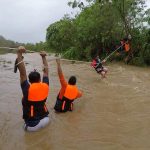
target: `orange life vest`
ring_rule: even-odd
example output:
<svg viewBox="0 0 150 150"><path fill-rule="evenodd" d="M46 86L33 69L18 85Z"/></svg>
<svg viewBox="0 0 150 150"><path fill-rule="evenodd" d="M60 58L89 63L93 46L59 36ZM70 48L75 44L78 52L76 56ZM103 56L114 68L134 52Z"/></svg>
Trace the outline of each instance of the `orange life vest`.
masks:
<svg viewBox="0 0 150 150"><path fill-rule="evenodd" d="M77 96L78 94L78 90L76 86L74 85L70 85L68 84L65 91L64 96L66 98L70 100L74 100Z"/></svg>
<svg viewBox="0 0 150 150"><path fill-rule="evenodd" d="M49 86L45 83L39 82L41 83L32 83L29 88L28 91L28 99L23 106L24 112L24 119L28 119L27 120L32 118L32 120L37 119L41 119L48 115L49 113L45 104L46 100L48 96L49 88Z"/></svg>
<svg viewBox="0 0 150 150"><path fill-rule="evenodd" d="M73 101L77 98L78 92L78 90L76 86L74 85L70 85L68 84L65 91L64 95L62 99L63 100L62 107L61 108L63 112L65 112L69 110L72 111L73 109Z"/></svg>
<svg viewBox="0 0 150 150"><path fill-rule="evenodd" d="M45 83L39 82L41 83L35 83L31 84L29 89L28 100L31 101L42 101L48 97L48 93L49 89L48 85Z"/></svg>
<svg viewBox="0 0 150 150"><path fill-rule="evenodd" d="M130 49L130 47L129 43L125 43L125 47L124 45L125 49L125 50L127 53Z"/></svg>
<svg viewBox="0 0 150 150"><path fill-rule="evenodd" d="M61 112L72 111L73 109L73 101L77 98L78 94L78 92L79 92L77 87L75 85L71 85L67 84L64 94L62 98L63 99L59 99L59 95L58 95L56 103L54 107L54 108L56 111Z"/></svg>

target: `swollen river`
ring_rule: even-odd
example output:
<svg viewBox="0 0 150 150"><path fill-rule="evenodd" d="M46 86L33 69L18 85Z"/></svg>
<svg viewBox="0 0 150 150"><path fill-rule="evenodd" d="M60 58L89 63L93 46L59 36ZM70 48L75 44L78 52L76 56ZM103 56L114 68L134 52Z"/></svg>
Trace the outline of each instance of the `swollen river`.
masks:
<svg viewBox="0 0 150 150"><path fill-rule="evenodd" d="M150 150L150 68L141 68L118 63L106 64L109 70L107 79L102 80L101 78L93 69L89 64L81 63L76 63L72 64L71 62L63 61L61 62L63 71L65 75L66 79L68 79L70 75L76 75L78 80L77 86L84 92L83 97L82 97L74 102L74 111L61 114L56 114L53 109L60 86L57 74L56 64L54 60L51 62L49 56L49 67L50 91L47 104L50 114L51 122L46 128L34 133L28 133L23 130L22 108L21 101L22 95L20 86L19 73L13 73L14 62L16 57L16 54L5 54L0 56L0 132L0 150L85 150ZM37 54L25 54L25 58L27 73L35 69L39 70L41 73L42 67L42 62L40 56Z"/></svg>

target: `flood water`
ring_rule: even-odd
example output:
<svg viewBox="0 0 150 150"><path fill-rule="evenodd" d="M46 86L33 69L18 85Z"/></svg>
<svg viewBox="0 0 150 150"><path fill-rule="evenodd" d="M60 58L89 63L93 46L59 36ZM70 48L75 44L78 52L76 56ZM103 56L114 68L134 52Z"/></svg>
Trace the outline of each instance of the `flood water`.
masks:
<svg viewBox="0 0 150 150"><path fill-rule="evenodd" d="M7 54L3 55L0 55L0 120L0 150L85 150L149 150L150 148L150 68L141 68L117 63L107 64L109 71L107 79L102 80L89 64L82 63L78 63L73 64L69 62L63 61L62 66L66 79L68 79L70 75L76 75L78 79L78 87L83 90L84 94L82 98L78 99L74 102L74 111L61 114L54 113L53 107L55 103L56 97L59 90L60 86L57 74L56 65L55 61L49 61L50 92L47 103L50 114L51 122L47 127L39 131L40 132L30 133L24 132L23 128L22 111L21 99L22 95L20 86L19 73L13 73L13 67L16 56L15 54ZM25 58L27 73L35 69L42 71L41 59L38 54L26 54Z"/></svg>

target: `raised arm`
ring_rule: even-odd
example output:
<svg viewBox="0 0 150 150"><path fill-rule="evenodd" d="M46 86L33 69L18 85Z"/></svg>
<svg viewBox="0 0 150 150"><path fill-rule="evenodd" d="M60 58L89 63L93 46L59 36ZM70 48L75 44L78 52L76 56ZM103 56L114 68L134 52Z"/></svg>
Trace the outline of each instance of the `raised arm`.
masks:
<svg viewBox="0 0 150 150"><path fill-rule="evenodd" d="M57 67L58 75L61 76L63 74L60 63L60 59L56 59Z"/></svg>
<svg viewBox="0 0 150 150"><path fill-rule="evenodd" d="M49 72L47 58L46 60L46 55L47 55L45 51L41 51L40 54L41 55L44 67L43 72L43 77L48 77Z"/></svg>
<svg viewBox="0 0 150 150"><path fill-rule="evenodd" d="M63 87L67 85L67 81L66 83L62 70L60 63L60 59L56 59L57 67L58 74L60 81L62 87Z"/></svg>
<svg viewBox="0 0 150 150"><path fill-rule="evenodd" d="M26 79L27 81L27 78L25 66L23 61L23 57L22 54L25 53L26 49L22 46L20 46L17 51L17 66L19 70L20 74L20 82L23 83Z"/></svg>

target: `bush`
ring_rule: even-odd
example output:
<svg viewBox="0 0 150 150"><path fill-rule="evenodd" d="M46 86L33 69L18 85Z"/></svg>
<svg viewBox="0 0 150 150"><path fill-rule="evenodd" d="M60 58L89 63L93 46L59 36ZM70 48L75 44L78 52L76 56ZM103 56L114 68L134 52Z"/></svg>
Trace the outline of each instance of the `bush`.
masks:
<svg viewBox="0 0 150 150"><path fill-rule="evenodd" d="M141 57L136 57L132 58L132 60L130 61L130 65L131 64L138 66L145 66L144 59Z"/></svg>
<svg viewBox="0 0 150 150"><path fill-rule="evenodd" d="M77 59L78 57L77 53L77 49L74 47L72 47L70 48L64 52L62 56L65 58L70 59Z"/></svg>

